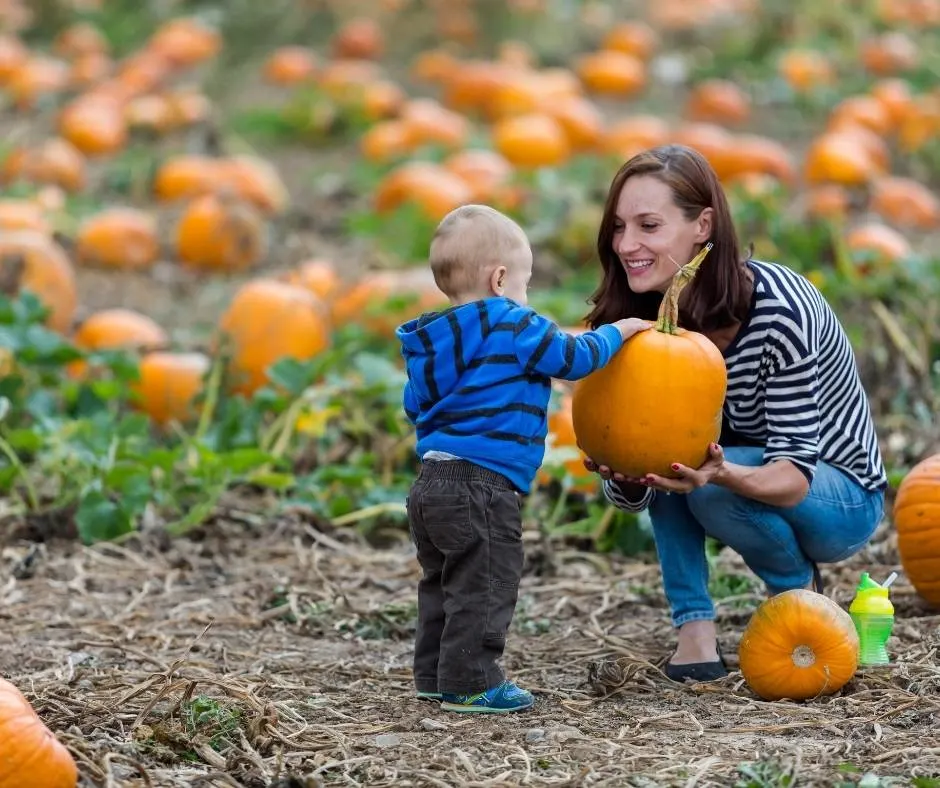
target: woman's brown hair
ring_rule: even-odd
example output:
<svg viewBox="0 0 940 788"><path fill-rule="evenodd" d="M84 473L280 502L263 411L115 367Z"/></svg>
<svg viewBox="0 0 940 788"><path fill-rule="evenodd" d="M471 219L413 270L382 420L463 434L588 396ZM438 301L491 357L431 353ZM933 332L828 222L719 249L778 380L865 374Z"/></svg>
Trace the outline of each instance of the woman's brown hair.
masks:
<svg viewBox="0 0 940 788"><path fill-rule="evenodd" d="M749 310L752 288L746 273L746 258L742 257L727 198L712 167L700 153L686 146L664 145L639 153L626 162L612 180L598 234L597 249L603 271L602 283L588 301L595 306L585 319L592 328L627 317L655 319L663 295L657 292L635 293L630 289L625 271L613 248L617 206L622 188L630 177L645 175L657 178L670 188L675 203L689 222L696 219L705 208L713 208L711 240L713 247L696 277L680 297L679 325L698 332L718 330L745 320Z"/></svg>

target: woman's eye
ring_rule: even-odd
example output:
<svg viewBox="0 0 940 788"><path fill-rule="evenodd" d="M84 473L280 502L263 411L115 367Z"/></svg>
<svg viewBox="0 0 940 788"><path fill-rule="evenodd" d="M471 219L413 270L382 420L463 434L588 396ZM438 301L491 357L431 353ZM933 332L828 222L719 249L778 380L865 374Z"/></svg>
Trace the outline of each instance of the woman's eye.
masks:
<svg viewBox="0 0 940 788"><path fill-rule="evenodd" d="M659 226L654 223L641 223L641 229L648 232L655 230Z"/></svg>

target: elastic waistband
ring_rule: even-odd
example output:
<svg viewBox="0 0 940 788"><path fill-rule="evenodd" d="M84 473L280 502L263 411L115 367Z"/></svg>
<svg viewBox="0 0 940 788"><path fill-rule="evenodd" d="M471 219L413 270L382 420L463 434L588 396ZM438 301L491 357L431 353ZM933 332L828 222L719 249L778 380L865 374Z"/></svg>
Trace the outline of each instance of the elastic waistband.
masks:
<svg viewBox="0 0 940 788"><path fill-rule="evenodd" d="M480 482L499 489L508 489L515 490L515 485L504 475L465 460L437 460L422 463L419 474L419 478L426 480L469 481Z"/></svg>

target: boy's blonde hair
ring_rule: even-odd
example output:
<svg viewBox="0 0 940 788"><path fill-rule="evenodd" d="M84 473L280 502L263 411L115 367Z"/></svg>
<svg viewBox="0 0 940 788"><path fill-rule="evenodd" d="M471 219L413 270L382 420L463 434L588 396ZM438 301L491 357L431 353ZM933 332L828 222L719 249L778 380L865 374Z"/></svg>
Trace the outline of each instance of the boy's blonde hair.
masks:
<svg viewBox="0 0 940 788"><path fill-rule="evenodd" d="M430 244L429 262L437 285L442 292L451 297L472 291L479 286L487 269L500 263L507 264L511 253L529 244L523 229L514 221L500 212L486 205L469 204L458 207L446 215L438 226Z"/></svg>

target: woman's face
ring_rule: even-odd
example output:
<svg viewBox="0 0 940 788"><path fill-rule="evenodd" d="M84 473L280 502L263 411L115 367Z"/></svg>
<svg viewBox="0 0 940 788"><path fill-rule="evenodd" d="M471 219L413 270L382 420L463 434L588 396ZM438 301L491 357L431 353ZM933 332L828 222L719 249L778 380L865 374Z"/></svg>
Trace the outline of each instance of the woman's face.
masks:
<svg viewBox="0 0 940 788"><path fill-rule="evenodd" d="M644 175L630 177L624 184L617 203L612 247L626 273L630 289L637 293L657 291L665 292L679 268L693 258L702 244L710 238L713 210L705 208L698 217L689 222L674 202L670 188L656 177Z"/></svg>

